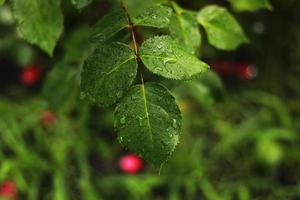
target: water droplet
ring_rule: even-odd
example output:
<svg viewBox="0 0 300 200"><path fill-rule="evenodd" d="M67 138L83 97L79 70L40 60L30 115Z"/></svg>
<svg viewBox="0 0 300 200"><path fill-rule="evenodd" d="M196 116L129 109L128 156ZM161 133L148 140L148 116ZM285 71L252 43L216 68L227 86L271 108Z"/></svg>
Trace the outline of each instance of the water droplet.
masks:
<svg viewBox="0 0 300 200"><path fill-rule="evenodd" d="M156 66L155 71L163 71L163 69L159 67L157 67Z"/></svg>
<svg viewBox="0 0 300 200"><path fill-rule="evenodd" d="M128 76L128 78L130 78L134 77L134 73L129 73Z"/></svg>
<svg viewBox="0 0 300 200"><path fill-rule="evenodd" d="M122 94L119 90L116 94L117 98L119 98L123 95Z"/></svg>
<svg viewBox="0 0 300 200"><path fill-rule="evenodd" d="M82 100L86 97L86 93L82 92L80 94L80 99Z"/></svg>
<svg viewBox="0 0 300 200"><path fill-rule="evenodd" d="M132 97L131 95L131 100L135 100L136 98L137 97L133 95Z"/></svg>
<svg viewBox="0 0 300 200"><path fill-rule="evenodd" d="M139 124L142 128L143 122L143 118L139 116L138 115Z"/></svg>
<svg viewBox="0 0 300 200"><path fill-rule="evenodd" d="M122 116L120 120L120 122L123 126L126 122L126 117L124 116Z"/></svg>
<svg viewBox="0 0 300 200"><path fill-rule="evenodd" d="M177 122L177 120L175 119L173 119L173 123L172 124L173 128L177 129L176 128L178 127Z"/></svg>
<svg viewBox="0 0 300 200"><path fill-rule="evenodd" d="M165 58L163 61L164 65L168 64L169 63L176 63L177 61L177 59L175 58Z"/></svg>
<svg viewBox="0 0 300 200"><path fill-rule="evenodd" d="M158 49L162 49L163 47L162 43L160 43L157 47Z"/></svg>

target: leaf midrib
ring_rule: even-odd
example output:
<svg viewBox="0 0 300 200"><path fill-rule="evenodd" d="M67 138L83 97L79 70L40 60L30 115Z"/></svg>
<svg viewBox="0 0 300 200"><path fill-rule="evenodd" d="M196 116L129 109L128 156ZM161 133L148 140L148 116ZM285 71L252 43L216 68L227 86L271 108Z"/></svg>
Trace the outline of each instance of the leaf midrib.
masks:
<svg viewBox="0 0 300 200"><path fill-rule="evenodd" d="M145 85L143 84L141 85L142 91L142 97L144 104L145 112L146 114L147 124L149 128L150 138L152 146L153 144L153 136L152 129L150 124L149 115L147 103L146 94Z"/></svg>
<svg viewBox="0 0 300 200"><path fill-rule="evenodd" d="M131 56L131 57L120 63L112 67L112 69L108 72L104 74L107 75L107 76L111 74L118 69L123 65L131 60L132 60L136 57L135 56Z"/></svg>

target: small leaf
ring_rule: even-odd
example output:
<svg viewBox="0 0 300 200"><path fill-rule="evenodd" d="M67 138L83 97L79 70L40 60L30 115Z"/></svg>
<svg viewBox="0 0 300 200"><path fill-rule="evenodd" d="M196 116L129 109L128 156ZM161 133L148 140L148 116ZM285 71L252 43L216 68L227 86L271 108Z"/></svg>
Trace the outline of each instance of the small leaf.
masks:
<svg viewBox="0 0 300 200"><path fill-rule="evenodd" d="M12 0L12 5L13 13L18 25L18 29L22 37L30 43L37 45L46 52L50 55L52 55L57 41L61 34L63 29L63 18L59 0L42 0L44 1L36 0Z"/></svg>
<svg viewBox="0 0 300 200"><path fill-rule="evenodd" d="M267 9L271 10L273 8L268 0L229 0L232 5L233 8L237 11L254 11L260 9Z"/></svg>
<svg viewBox="0 0 300 200"><path fill-rule="evenodd" d="M124 11L122 8L117 8L119 9L114 10L108 14L98 21L96 25L93 27L91 37L91 41L101 43L109 39L119 32L120 31L128 26L128 20Z"/></svg>
<svg viewBox="0 0 300 200"><path fill-rule="evenodd" d="M77 72L76 68L73 68L65 63L58 63L50 72L47 77L46 81L43 88L43 95L44 99L48 102L49 106L52 110L57 111L61 109L66 103L69 98L73 95L75 94L76 88L76 83L77 85L76 78Z"/></svg>
<svg viewBox="0 0 300 200"><path fill-rule="evenodd" d="M216 73L211 70L208 70L208 71L202 74L194 80L192 81L186 82L183 86L188 93L189 93L191 97L194 97L196 101L207 107L211 105L217 101L218 99L222 98L223 92L223 88L222 83L220 78Z"/></svg>
<svg viewBox="0 0 300 200"><path fill-rule="evenodd" d="M134 24L137 26L147 26L159 28L163 28L168 27L169 23L170 23L170 19L172 15L172 11L169 7L163 6L159 5L161 6L156 6L148 8L141 13L141 14L136 17L132 19Z"/></svg>
<svg viewBox="0 0 300 200"><path fill-rule="evenodd" d="M217 48L225 50L234 50L242 44L248 42L248 40L239 24L233 16L224 8L214 5L210 5L202 9L198 14L198 21L205 29L208 36L209 43Z"/></svg>
<svg viewBox="0 0 300 200"><path fill-rule="evenodd" d="M129 89L134 80L136 76L137 70L137 63L135 59L135 55L133 50L128 46L124 44L120 43L114 43L98 47L94 52L85 62L83 68L81 84L82 97L87 97L93 102L97 103L102 106L109 106L115 103L118 99L122 97L124 92Z"/></svg>
<svg viewBox="0 0 300 200"><path fill-rule="evenodd" d="M123 0L124 4L127 6L129 13L131 17L135 17L142 12L148 8L158 5L160 5L164 3L166 3L167 0L143 0L145 1L137 0ZM119 4L118 0L117 3Z"/></svg>
<svg viewBox="0 0 300 200"><path fill-rule="evenodd" d="M201 61L191 54L187 52L175 42L174 42L172 38L168 36L159 36L148 39L144 42L140 50L140 55L141 59L147 68L152 72L158 75L160 75L166 78L181 80L186 80L190 79L194 76L206 71L209 67L207 64Z"/></svg>
<svg viewBox="0 0 300 200"><path fill-rule="evenodd" d="M198 25L196 15L194 15L194 13L182 11L181 12L174 15L171 19L170 27L169 27L171 35L176 39L178 43L184 45L185 49L191 54L195 54L197 49L200 47L201 43L201 36Z"/></svg>
<svg viewBox="0 0 300 200"><path fill-rule="evenodd" d="M66 40L64 46L63 44L65 54L63 60L68 63L82 63L84 59L86 59L88 55L90 55L93 49L93 45L89 42L90 31L88 27L84 26L83 26L76 28L71 32Z"/></svg>
<svg viewBox="0 0 300 200"><path fill-rule="evenodd" d="M146 84L134 86L118 105L115 112L115 127L118 132L119 141L132 151L142 156L146 160L152 163L157 167L160 167L170 156L178 143L179 138L181 131L182 120L180 111L176 103L174 98L166 88L160 85L152 83L148 83Z"/></svg>
<svg viewBox="0 0 300 200"><path fill-rule="evenodd" d="M2 6L5 2L5 0L0 0L0 6Z"/></svg>
<svg viewBox="0 0 300 200"><path fill-rule="evenodd" d="M92 3L93 0L72 0L72 4L76 6L77 9L81 9L87 6L91 3Z"/></svg>

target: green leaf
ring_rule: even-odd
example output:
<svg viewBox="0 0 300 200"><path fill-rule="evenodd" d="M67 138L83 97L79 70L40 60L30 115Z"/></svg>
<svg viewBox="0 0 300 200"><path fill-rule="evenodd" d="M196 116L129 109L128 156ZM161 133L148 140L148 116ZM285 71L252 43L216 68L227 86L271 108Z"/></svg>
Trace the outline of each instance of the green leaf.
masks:
<svg viewBox="0 0 300 200"><path fill-rule="evenodd" d="M201 43L201 36L198 25L196 15L194 15L194 13L182 11L182 13L178 13L174 15L173 16L171 20L170 27L169 27L171 35L176 39L178 43L183 45L188 52L192 54L195 54L197 49L200 47Z"/></svg>
<svg viewBox="0 0 300 200"><path fill-rule="evenodd" d="M53 110L56 111L60 110L68 101L73 94L74 96L77 86L76 76L77 74L77 70L71 66L65 63L58 63L58 64L54 66L54 67L47 76L46 81L43 87L43 95L44 99L48 102L49 107Z"/></svg>
<svg viewBox="0 0 300 200"><path fill-rule="evenodd" d="M155 5L160 5L164 3L166 3L167 0L148 0L144 1L138 0L123 0L124 4L127 6L130 16L134 17L141 13L142 12L146 9L150 7L157 6ZM119 4L119 1L117 1L117 4Z"/></svg>
<svg viewBox="0 0 300 200"><path fill-rule="evenodd" d="M232 5L233 8L238 11L254 11L260 9L267 9L271 10L273 8L268 0L229 0Z"/></svg>
<svg viewBox="0 0 300 200"><path fill-rule="evenodd" d="M33 44L38 45L39 47L50 55L52 55L57 41L61 34L63 29L63 18L59 0L25 0L13 0L12 5L13 13L18 25L18 29L22 37L30 43Z"/></svg>
<svg viewBox="0 0 300 200"><path fill-rule="evenodd" d="M0 6L2 6L5 2L5 0L0 0Z"/></svg>
<svg viewBox="0 0 300 200"><path fill-rule="evenodd" d="M88 55L90 55L93 49L93 45L89 42L90 30L89 28L85 26L80 26L82 27L77 28L71 33L69 35L65 42L64 46L64 52L65 52L63 60L66 62L71 63L82 63L84 59L86 59Z"/></svg>
<svg viewBox="0 0 300 200"><path fill-rule="evenodd" d="M186 82L183 86L186 92L187 91L190 95L190 96L195 98L195 100L203 105L207 106L213 105L216 101L222 97L223 88L222 83L220 79L216 73L211 70L208 70L208 71L202 74L196 79L192 81Z"/></svg>
<svg viewBox="0 0 300 200"><path fill-rule="evenodd" d="M207 64L201 61L191 54L185 51L178 43L174 42L172 38L168 36L159 36L148 39L144 42L140 50L140 55L141 59L147 68L152 72L158 75L160 75L166 78L181 80L186 80L190 79L194 76L206 71L209 67Z"/></svg>
<svg viewBox="0 0 300 200"><path fill-rule="evenodd" d="M248 40L239 24L233 16L224 8L214 5L210 5L202 9L198 14L198 21L205 29L208 36L209 43L217 48L225 50L234 50L242 44L248 42Z"/></svg>
<svg viewBox="0 0 300 200"><path fill-rule="evenodd" d="M172 15L172 11L169 7L163 6L159 5L161 6L156 6L148 8L136 17L132 19L134 24L138 26L147 26L159 28L163 28L168 27L169 23L170 23L170 19Z"/></svg>
<svg viewBox="0 0 300 200"><path fill-rule="evenodd" d="M83 68L81 84L82 97L87 97L93 102L97 103L102 106L109 106L115 103L119 98L123 96L123 93L129 89L134 80L136 76L137 70L137 63L135 59L135 55L133 50L128 46L124 44L120 43L113 43L98 47L95 51L85 62Z"/></svg>
<svg viewBox="0 0 300 200"><path fill-rule="evenodd" d="M132 151L142 156L146 160L152 163L157 167L160 167L170 156L178 143L181 130L182 119L180 111L176 103L174 98L166 88L160 85L152 83L149 83L132 87L128 94L124 97L117 107L115 113L115 127L118 132L119 141Z"/></svg>
<svg viewBox="0 0 300 200"><path fill-rule="evenodd" d="M96 25L93 27L91 37L91 41L101 43L109 39L119 32L120 31L125 28L128 27L128 20L124 11L122 8L117 8L119 9L114 10L108 14L98 21Z"/></svg>
<svg viewBox="0 0 300 200"><path fill-rule="evenodd" d="M76 6L77 9L81 9L85 7L91 3L92 3L93 0L72 0L72 4Z"/></svg>

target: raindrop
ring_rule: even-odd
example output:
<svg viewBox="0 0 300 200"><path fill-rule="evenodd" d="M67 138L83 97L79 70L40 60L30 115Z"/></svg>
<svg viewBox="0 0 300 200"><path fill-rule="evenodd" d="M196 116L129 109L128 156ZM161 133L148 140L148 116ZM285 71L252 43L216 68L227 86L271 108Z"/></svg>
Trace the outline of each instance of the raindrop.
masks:
<svg viewBox="0 0 300 200"><path fill-rule="evenodd" d="M124 116L122 116L120 120L120 123L124 125L126 122L126 117Z"/></svg>
<svg viewBox="0 0 300 200"><path fill-rule="evenodd" d="M177 59L175 58L167 58L163 60L164 65L168 64L169 63L176 63L177 61Z"/></svg>
<svg viewBox="0 0 300 200"><path fill-rule="evenodd" d="M159 67L157 67L156 66L155 71L163 71L163 69Z"/></svg>
<svg viewBox="0 0 300 200"><path fill-rule="evenodd" d="M138 115L139 124L142 128L143 122L143 118L139 116Z"/></svg>
<svg viewBox="0 0 300 200"><path fill-rule="evenodd" d="M80 94L80 98L81 100L85 98L86 97L86 93L82 92Z"/></svg>
<svg viewBox="0 0 300 200"><path fill-rule="evenodd" d="M119 98L123 95L122 94L119 90L116 94L117 98Z"/></svg>
<svg viewBox="0 0 300 200"><path fill-rule="evenodd" d="M158 49L162 49L163 47L162 43L160 43L157 47Z"/></svg>
<svg viewBox="0 0 300 200"><path fill-rule="evenodd" d="M130 78L134 77L134 73L129 73L128 76Z"/></svg>
<svg viewBox="0 0 300 200"><path fill-rule="evenodd" d="M173 128L177 129L176 128L178 127L177 122L177 120L175 119L173 119L173 123L172 124Z"/></svg>

